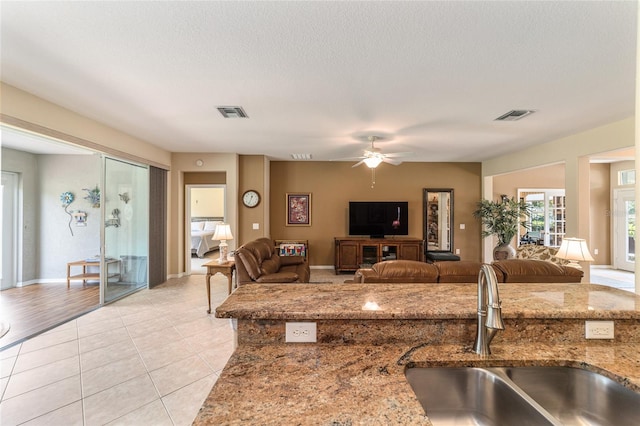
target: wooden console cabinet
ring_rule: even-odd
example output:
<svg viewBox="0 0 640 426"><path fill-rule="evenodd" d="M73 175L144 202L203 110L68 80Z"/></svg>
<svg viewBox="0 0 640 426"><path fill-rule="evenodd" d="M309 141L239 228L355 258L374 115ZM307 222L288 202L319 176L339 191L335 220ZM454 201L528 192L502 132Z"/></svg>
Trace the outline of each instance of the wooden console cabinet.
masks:
<svg viewBox="0 0 640 426"><path fill-rule="evenodd" d="M406 260L424 261L424 243L422 239L400 238L384 238L380 239L364 238L350 238L335 238L335 270L336 274L343 272L353 272L362 267L369 267L375 263L382 261L399 259Z"/></svg>

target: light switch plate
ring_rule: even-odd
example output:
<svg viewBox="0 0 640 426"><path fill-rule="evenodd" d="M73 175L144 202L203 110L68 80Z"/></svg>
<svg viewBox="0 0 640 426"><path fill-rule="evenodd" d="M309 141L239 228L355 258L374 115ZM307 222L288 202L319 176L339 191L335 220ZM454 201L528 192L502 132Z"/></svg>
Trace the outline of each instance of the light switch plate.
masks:
<svg viewBox="0 0 640 426"><path fill-rule="evenodd" d="M253 228L251 229L255 230L259 230L259 223L254 223L252 224Z"/></svg>

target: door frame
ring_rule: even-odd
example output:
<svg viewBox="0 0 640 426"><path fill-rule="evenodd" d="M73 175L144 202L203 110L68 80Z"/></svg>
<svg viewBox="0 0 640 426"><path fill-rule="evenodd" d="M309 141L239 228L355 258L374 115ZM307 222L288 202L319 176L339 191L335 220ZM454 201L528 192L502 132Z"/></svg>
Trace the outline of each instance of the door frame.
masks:
<svg viewBox="0 0 640 426"><path fill-rule="evenodd" d="M613 190L612 211L612 239L613 243L612 248L612 268L617 269L635 272L635 262L630 262L622 258L626 251L625 240L627 236L627 229L625 221L626 215L624 208L624 202L630 199L635 201L635 188L617 188Z"/></svg>
<svg viewBox="0 0 640 426"><path fill-rule="evenodd" d="M184 225L185 239L184 237L185 245L184 249L185 261L185 275L191 275L191 199L191 189L198 188L222 188L224 193L223 198L223 215L225 223L229 223L227 220L227 205L226 201L227 191L227 184L185 184L185 214Z"/></svg>

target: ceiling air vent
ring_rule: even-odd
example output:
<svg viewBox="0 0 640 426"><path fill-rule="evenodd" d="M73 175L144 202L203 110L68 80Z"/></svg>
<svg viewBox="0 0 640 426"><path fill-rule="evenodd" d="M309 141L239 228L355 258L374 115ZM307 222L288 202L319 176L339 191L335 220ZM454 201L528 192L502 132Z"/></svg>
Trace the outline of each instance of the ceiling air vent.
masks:
<svg viewBox="0 0 640 426"><path fill-rule="evenodd" d="M312 159L312 155L311 154L307 154L301 153L303 154L291 154L291 158L295 160L310 160Z"/></svg>
<svg viewBox="0 0 640 426"><path fill-rule="evenodd" d="M242 107L234 106L222 106L217 108L220 113L221 113L224 118L248 118L248 116Z"/></svg>
<svg viewBox="0 0 640 426"><path fill-rule="evenodd" d="M535 110L512 110L495 119L494 121L515 121L523 118L535 112Z"/></svg>

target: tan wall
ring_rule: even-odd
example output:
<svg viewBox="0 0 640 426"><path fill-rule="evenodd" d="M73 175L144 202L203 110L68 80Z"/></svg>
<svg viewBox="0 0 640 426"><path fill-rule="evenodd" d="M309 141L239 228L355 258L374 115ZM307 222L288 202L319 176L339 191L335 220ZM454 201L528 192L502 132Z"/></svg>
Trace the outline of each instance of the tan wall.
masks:
<svg viewBox="0 0 640 426"><path fill-rule="evenodd" d="M240 181L238 194L237 196L239 208L238 247L246 242L269 235L268 212L269 208L268 187L268 182L265 177L269 167L269 163L264 156L258 155L252 156L240 156L239 160L240 166ZM260 195L261 199L259 204L253 208L248 208L243 205L241 197L246 190L256 190ZM253 229L253 224L257 224L259 229Z"/></svg>
<svg viewBox="0 0 640 426"><path fill-rule="evenodd" d="M191 217L211 217L222 218L224 217L225 209L224 197L225 193L224 188L207 188L191 187Z"/></svg>
<svg viewBox="0 0 640 426"><path fill-rule="evenodd" d="M454 249L461 249L460 257L464 260L480 260L480 223L471 216L480 197L480 163L404 163L398 166L383 164L376 170L376 185L371 189L371 171L363 166L354 169L351 162L291 162L273 161L271 165L271 209L271 237L277 239L309 239L311 265L325 266L334 264L334 237L348 236L348 201L409 201L409 237L423 238L422 231L423 218L422 205L423 188L454 188ZM286 194L290 192L312 193L311 227L286 227ZM465 224L466 230L459 230L461 223Z"/></svg>

